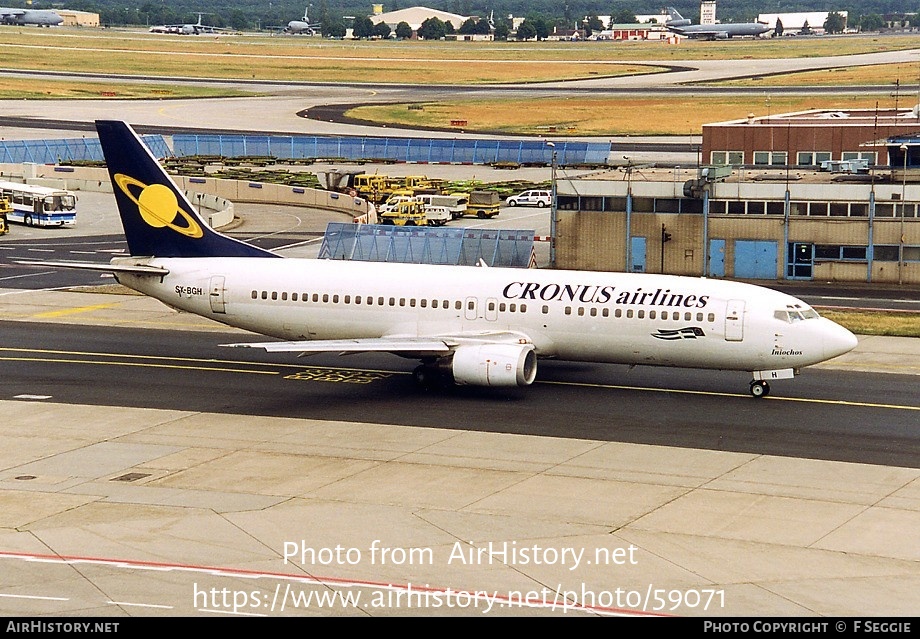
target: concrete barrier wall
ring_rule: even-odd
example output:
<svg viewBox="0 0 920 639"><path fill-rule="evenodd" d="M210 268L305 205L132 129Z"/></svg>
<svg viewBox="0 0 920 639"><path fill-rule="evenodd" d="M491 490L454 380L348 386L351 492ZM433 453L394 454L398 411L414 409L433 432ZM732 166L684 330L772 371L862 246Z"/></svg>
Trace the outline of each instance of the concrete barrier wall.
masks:
<svg viewBox="0 0 920 639"><path fill-rule="evenodd" d="M209 211L202 211L212 227L220 227L232 221L234 215L233 202L277 204L325 209L338 212L355 222L376 223L375 207L366 200L339 193L302 187L246 181L211 178L172 176L178 187L183 190L191 202ZM52 165L0 163L0 180L19 181L76 191L113 192L106 168L93 167L64 167Z"/></svg>

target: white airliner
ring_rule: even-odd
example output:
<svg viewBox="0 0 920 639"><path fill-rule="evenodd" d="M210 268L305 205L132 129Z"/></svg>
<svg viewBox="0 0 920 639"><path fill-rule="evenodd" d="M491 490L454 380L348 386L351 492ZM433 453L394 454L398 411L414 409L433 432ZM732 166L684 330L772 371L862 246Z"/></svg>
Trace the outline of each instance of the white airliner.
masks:
<svg viewBox="0 0 920 639"><path fill-rule="evenodd" d="M857 345L854 335L789 295L749 284L701 278L646 274L361 262L284 258L211 230L130 127L120 121L97 121L97 127L131 255L114 259L108 264L30 262L113 272L120 283L179 309L281 340L227 345L303 354L326 352L347 353L381 351L422 361L414 373L419 384L452 383L499 387L527 386L535 381L539 358L579 361L751 371L750 393L757 398L769 394L768 380L792 378L799 369L846 353Z"/></svg>
<svg viewBox="0 0 920 639"><path fill-rule="evenodd" d="M699 24L693 25L690 20L684 18L672 7L668 7L669 18L665 24L667 29L677 34L692 38L699 38L711 40L724 39L746 36L758 37L772 30L770 26L760 22L748 23L720 23L705 25Z"/></svg>

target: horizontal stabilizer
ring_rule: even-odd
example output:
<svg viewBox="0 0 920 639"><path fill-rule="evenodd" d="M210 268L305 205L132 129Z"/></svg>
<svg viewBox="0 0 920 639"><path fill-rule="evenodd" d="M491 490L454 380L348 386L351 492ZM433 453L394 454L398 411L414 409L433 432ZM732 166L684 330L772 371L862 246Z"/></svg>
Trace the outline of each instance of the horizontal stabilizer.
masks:
<svg viewBox="0 0 920 639"><path fill-rule="evenodd" d="M141 275L147 275L164 276L168 274L169 270L163 267L146 265L114 264L107 264L84 262L54 261L46 261L16 260L16 263L25 265L77 269L113 273L129 273Z"/></svg>

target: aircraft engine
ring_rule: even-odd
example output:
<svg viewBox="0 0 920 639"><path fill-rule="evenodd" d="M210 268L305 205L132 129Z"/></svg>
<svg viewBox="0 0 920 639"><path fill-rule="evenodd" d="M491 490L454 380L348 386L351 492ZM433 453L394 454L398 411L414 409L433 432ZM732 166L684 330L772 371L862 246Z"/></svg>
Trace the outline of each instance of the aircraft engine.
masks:
<svg viewBox="0 0 920 639"><path fill-rule="evenodd" d="M454 382L459 385L473 385L497 387L529 386L535 379L537 367L537 358L532 344L487 344L489 345L461 346L455 350L450 361L450 369Z"/></svg>

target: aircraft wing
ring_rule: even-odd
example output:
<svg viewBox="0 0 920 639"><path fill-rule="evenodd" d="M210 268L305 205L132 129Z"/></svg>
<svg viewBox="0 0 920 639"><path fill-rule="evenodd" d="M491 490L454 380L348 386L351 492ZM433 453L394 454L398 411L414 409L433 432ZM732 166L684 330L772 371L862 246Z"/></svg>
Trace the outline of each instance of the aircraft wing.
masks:
<svg viewBox="0 0 920 639"><path fill-rule="evenodd" d="M321 353L338 353L342 355L366 352L384 352L415 357L432 356L442 356L463 345L505 344L529 344L530 340L522 333L497 331L495 332L477 332L423 336L386 336L378 338L370 338L327 340L308 340L240 343L225 344L221 346L243 348L260 348L268 352L298 352L301 356Z"/></svg>
<svg viewBox="0 0 920 639"><path fill-rule="evenodd" d="M10 8L0 10L0 17L8 17L19 16L24 15L25 11L22 9Z"/></svg>

